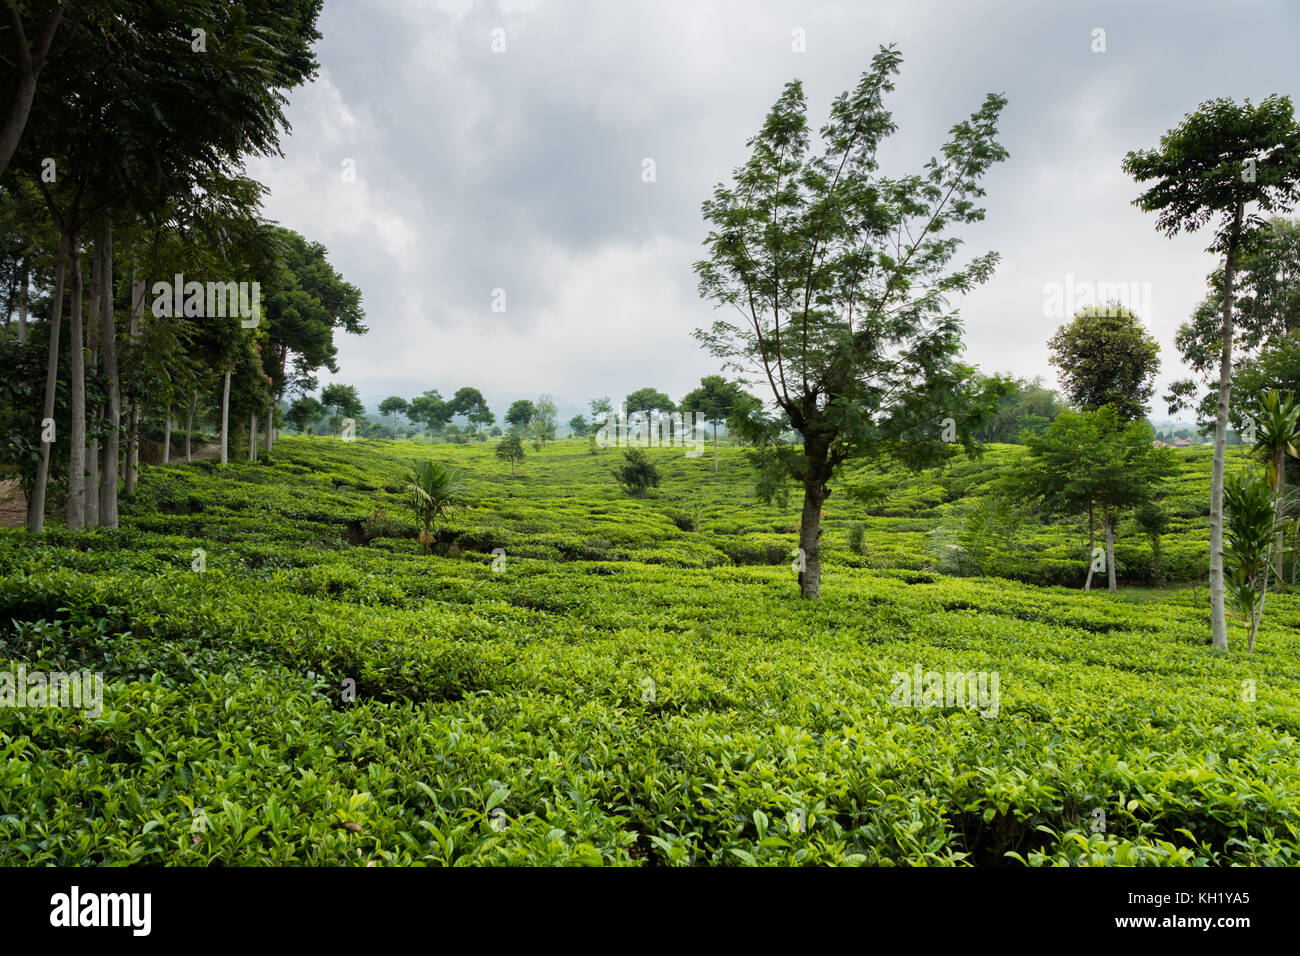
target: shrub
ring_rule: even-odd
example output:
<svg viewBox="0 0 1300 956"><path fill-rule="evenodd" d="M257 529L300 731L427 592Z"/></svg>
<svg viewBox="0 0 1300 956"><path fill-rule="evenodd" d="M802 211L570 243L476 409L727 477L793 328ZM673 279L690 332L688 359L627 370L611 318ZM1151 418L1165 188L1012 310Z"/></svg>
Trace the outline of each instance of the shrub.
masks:
<svg viewBox="0 0 1300 956"><path fill-rule="evenodd" d="M626 489L628 493L640 498L645 498L650 488L659 486L661 479L659 469L646 455L642 449L635 448L625 451L623 464L614 472L619 483Z"/></svg>

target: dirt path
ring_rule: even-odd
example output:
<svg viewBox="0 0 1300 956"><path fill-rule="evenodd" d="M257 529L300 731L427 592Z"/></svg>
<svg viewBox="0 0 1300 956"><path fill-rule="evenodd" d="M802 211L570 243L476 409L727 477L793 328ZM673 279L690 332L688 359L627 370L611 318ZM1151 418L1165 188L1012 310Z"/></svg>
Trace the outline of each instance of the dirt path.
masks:
<svg viewBox="0 0 1300 956"><path fill-rule="evenodd" d="M18 479L0 481L0 527L10 528L24 526L26 518L26 500L24 496Z"/></svg>

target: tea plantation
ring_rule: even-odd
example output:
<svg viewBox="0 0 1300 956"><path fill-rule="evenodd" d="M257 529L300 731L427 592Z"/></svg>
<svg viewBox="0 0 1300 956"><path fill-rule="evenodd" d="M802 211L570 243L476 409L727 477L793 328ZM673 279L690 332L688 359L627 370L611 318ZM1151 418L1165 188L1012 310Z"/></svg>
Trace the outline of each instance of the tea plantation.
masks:
<svg viewBox="0 0 1300 956"><path fill-rule="evenodd" d="M530 454L513 477L486 445L457 446L284 437L268 462L147 467L118 532L0 532L0 657L33 670L97 670L107 680L101 716L69 708L0 707L0 864L715 865L1292 865L1300 863L1300 598L1270 594L1256 653L1245 655L1242 622L1231 622L1232 651L1212 654L1204 572L1209 453L1188 449L1166 502L1174 521L1162 544L1168 589L1155 589L1151 542L1124 523L1117 546L1122 592L1080 592L1088 537L1082 524L1007 518L1000 543L971 558L988 577L954 577L953 540L1021 449L1004 445L935 473L850 472L827 504L823 600L800 600L791 563L798 509L758 503L741 451L723 448L720 464L653 449L665 480L647 499L628 497L610 475L618 454L564 441ZM470 505L438 529L433 553L426 553L400 490L406 465L423 456L460 466L470 478ZM997 707L909 706L892 699L894 675L917 670L997 675ZM861 522L862 547L848 547L853 522Z"/></svg>

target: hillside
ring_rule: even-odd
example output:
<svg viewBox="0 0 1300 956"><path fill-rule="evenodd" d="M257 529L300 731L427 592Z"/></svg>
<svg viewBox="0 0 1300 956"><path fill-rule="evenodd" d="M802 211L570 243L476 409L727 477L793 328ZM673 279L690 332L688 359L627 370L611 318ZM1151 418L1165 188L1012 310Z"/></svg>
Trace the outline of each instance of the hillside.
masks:
<svg viewBox="0 0 1300 956"><path fill-rule="evenodd" d="M1020 449L1005 445L934 474L850 473L843 487L888 486L887 499L870 507L844 490L828 501L824 600L800 601L790 565L797 511L756 503L741 452L724 448L716 476L710 459L654 450L665 480L652 498L628 498L608 474L618 455L563 441L529 457L513 477L488 447L283 438L269 463L146 468L119 532L49 530L38 547L19 531L0 531L0 655L33 669L103 671L108 683L101 717L66 709L0 708L6 750L0 792L0 863L347 864L560 863L625 865L795 863L1297 863L1300 835L1296 808L1300 599L1271 595L1256 654L1245 656L1236 621L1230 655L1211 654L1205 590L1126 588L1117 596L1033 584L1082 578L1087 529L1024 524L1013 556L1020 580L944 576L931 530L956 526ZM455 463L469 474L471 505L440 530L436 555L424 554L400 492L403 468L418 455ZM1163 547L1174 580L1199 580L1209 456L1190 448L1168 504L1176 519ZM897 696L899 674L985 674L996 692L975 708ZM1147 580L1150 544L1125 527L1118 551L1125 581ZM849 522L865 523L864 554L848 549Z"/></svg>

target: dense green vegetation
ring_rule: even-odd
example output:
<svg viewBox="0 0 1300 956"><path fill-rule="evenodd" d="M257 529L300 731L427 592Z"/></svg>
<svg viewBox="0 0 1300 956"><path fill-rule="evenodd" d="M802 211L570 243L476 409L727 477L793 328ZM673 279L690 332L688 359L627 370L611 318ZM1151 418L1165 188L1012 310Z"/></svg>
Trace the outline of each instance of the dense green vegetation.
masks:
<svg viewBox="0 0 1300 956"><path fill-rule="evenodd" d="M824 598L808 603L791 586L798 513L756 502L740 452L723 448L716 477L710 460L651 448L663 482L643 500L623 493L611 473L621 456L562 441L530 455L514 476L489 447L283 439L268 462L145 468L117 531L50 528L39 546L19 530L0 533L0 654L31 669L103 671L108 683L100 718L69 709L0 708L0 863L355 864L1145 863L1156 864L1297 863L1300 835L1296 809L1300 600L1272 594L1255 655L1209 653L1206 591L1193 587L1092 594L993 578L957 578L937 573L933 529L954 527L1021 449L1003 446L934 474L849 473L846 492L828 500ZM1206 449L1182 450L1166 504L1173 517L1163 548L1171 579L1201 579L1205 552ZM1001 683L996 717L965 709L890 706L892 674L924 670L997 672ZM433 458L462 471L469 504L438 523L433 553L425 553L403 489L411 459ZM1028 522L1007 568L1025 578L1079 582L1085 570L1086 529ZM1144 581L1150 552L1145 537L1121 524L1121 581ZM861 556L847 546L853 523L865 526Z"/></svg>

